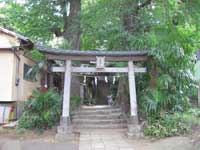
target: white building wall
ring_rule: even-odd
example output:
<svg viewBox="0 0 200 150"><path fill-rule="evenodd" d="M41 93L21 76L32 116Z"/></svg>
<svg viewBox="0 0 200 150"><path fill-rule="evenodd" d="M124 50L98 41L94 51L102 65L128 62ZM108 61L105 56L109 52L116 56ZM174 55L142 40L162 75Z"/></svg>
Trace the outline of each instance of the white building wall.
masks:
<svg viewBox="0 0 200 150"><path fill-rule="evenodd" d="M37 81L30 81L26 80L23 78L24 70L24 64L26 64L32 67L35 63L31 60L30 59L25 57L22 55L20 55L20 60L19 71L19 75L20 79L19 86L20 89L18 90L19 94L18 92L19 99L20 101L24 101L28 99L32 94L32 91L35 89L40 88L40 77L37 78Z"/></svg>
<svg viewBox="0 0 200 150"><path fill-rule="evenodd" d="M20 60L17 59L17 58L11 51L7 50L0 50L0 102L24 101L28 99L32 94L32 91L40 87L40 77L37 77L37 81L30 81L26 80L23 78L24 68L24 64L26 64L30 66L33 66L35 63L31 60L30 59L25 57L22 55L18 56L20 57ZM20 85L16 86L16 79L19 78L19 84ZM19 70L18 68L19 66Z"/></svg>
<svg viewBox="0 0 200 150"><path fill-rule="evenodd" d="M8 51L1 50L0 53L0 101L4 101L6 102L13 101L13 95L12 91L13 87L13 78L14 62L14 54L12 52Z"/></svg>

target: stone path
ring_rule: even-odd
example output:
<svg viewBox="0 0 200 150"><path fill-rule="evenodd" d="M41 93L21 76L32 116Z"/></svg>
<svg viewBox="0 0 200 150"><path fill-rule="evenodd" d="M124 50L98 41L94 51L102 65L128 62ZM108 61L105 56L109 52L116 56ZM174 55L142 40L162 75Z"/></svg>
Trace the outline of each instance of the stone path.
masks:
<svg viewBox="0 0 200 150"><path fill-rule="evenodd" d="M47 137L39 137L35 139L31 139L29 136L29 139L13 137L11 138L5 138L7 137L0 136L0 150L78 150L78 142L76 141L62 142L55 140L53 136Z"/></svg>
<svg viewBox="0 0 200 150"><path fill-rule="evenodd" d="M124 131L108 130L93 130L89 131L82 131L80 135L79 148L79 150L135 150L133 144L130 144L132 143L128 141Z"/></svg>
<svg viewBox="0 0 200 150"><path fill-rule="evenodd" d="M78 150L78 146L74 144L56 143L40 142L23 141L15 140L8 140L5 142L0 142L0 150Z"/></svg>
<svg viewBox="0 0 200 150"><path fill-rule="evenodd" d="M157 139L151 140L146 138L142 139L130 139L125 135L125 131L121 130L111 129L113 130L100 129L102 130L82 130L79 139L79 135L76 141L66 141L62 142L55 140L54 134L47 134L40 136L36 136L36 137L31 134L27 136L23 137L11 136L0 135L0 150L38 150L42 149L47 150L104 150L200 150L199 133L194 134L194 138L187 137L181 136L177 137L173 137L162 139Z"/></svg>
<svg viewBox="0 0 200 150"><path fill-rule="evenodd" d="M153 140L143 139L130 139L126 136L125 131L111 130L104 130L99 130L82 131L80 135L79 146L79 150L200 150L200 146L199 148L194 148L191 140L187 137L174 137L151 141Z"/></svg>

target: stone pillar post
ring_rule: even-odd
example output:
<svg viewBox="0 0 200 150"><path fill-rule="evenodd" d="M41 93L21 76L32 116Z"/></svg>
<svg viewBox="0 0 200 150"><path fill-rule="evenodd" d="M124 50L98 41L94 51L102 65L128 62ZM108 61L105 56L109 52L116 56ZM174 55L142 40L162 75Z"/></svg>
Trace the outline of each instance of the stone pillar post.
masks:
<svg viewBox="0 0 200 150"><path fill-rule="evenodd" d="M197 105L200 109L200 85L199 83L198 90L198 96Z"/></svg>
<svg viewBox="0 0 200 150"><path fill-rule="evenodd" d="M71 60L66 60L65 69L64 85L64 91L63 100L62 115L61 124L65 125L65 126L69 124L69 115L70 99L70 95L71 79Z"/></svg>
<svg viewBox="0 0 200 150"><path fill-rule="evenodd" d="M129 86L130 103L130 109L131 115L128 122L128 136L134 137L138 137L142 135L141 129L142 130L141 126L139 126L138 120L137 103L136 91L135 76L134 65L132 61L129 61L128 64L128 70Z"/></svg>
<svg viewBox="0 0 200 150"><path fill-rule="evenodd" d="M129 61L128 64L128 73L129 83L129 87L130 103L130 107L131 117L132 123L138 124L138 119L137 106L136 91L135 78L134 67L133 62Z"/></svg>
<svg viewBox="0 0 200 150"><path fill-rule="evenodd" d="M63 99L62 114L60 122L60 126L58 126L58 134L56 136L57 139L60 140L69 140L74 138L74 133L73 135L72 129L70 125L70 117L69 113L70 109L70 95L71 79L71 60L66 60L65 65L65 69L64 86L64 92Z"/></svg>

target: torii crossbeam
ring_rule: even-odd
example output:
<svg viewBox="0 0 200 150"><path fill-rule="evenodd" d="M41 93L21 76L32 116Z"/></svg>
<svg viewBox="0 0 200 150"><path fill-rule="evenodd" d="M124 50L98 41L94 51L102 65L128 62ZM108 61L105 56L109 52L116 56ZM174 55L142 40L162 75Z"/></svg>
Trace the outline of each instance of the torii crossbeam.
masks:
<svg viewBox="0 0 200 150"><path fill-rule="evenodd" d="M47 57L49 59L58 60L62 60L66 61L64 66L56 67L52 67L51 70L53 72L65 72L64 91L63 99L62 118L61 126L68 126L69 122L69 117L70 97L71 77L71 73L75 72L76 73L94 73L98 72L123 73L128 73L129 82L130 104L130 110L131 114L130 119L132 124L137 125L138 123L137 97L136 94L135 73L142 73L146 72L146 68L144 67L136 67L133 62L144 61L146 61L148 57L147 55L147 51L82 51L72 50L54 49L50 48L38 47L38 48L42 54L43 52ZM76 67L72 66L72 61L96 61L96 67ZM120 62L118 61L128 62L128 66L126 67L107 67L105 66L105 62Z"/></svg>

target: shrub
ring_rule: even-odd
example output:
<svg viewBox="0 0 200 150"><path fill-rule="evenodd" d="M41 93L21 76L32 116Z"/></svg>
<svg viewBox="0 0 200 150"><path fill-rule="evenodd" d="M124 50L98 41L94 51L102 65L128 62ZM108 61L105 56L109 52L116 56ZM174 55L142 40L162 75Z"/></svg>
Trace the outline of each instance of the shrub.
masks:
<svg viewBox="0 0 200 150"><path fill-rule="evenodd" d="M85 99L83 102L84 104L89 105L95 105L96 104L96 100L92 98L87 98L89 99Z"/></svg>
<svg viewBox="0 0 200 150"><path fill-rule="evenodd" d="M41 130L51 128L57 123L60 117L61 111L61 98L60 96L55 90L51 89L46 92L41 92L37 90L33 91L33 96L26 102L23 113L18 122L18 128L33 129L37 129Z"/></svg>
<svg viewBox="0 0 200 150"><path fill-rule="evenodd" d="M174 115L168 115L163 118L155 119L151 119L148 126L144 129L144 134L148 136L163 138L164 137L169 137L184 134L188 132L190 127L189 128L189 124L184 121L182 117Z"/></svg>
<svg viewBox="0 0 200 150"><path fill-rule="evenodd" d="M182 119L183 120L187 123L191 125L195 125L193 126L198 125L200 125L200 109L196 108L192 108L187 111L183 113L176 113L175 116L177 117L181 117Z"/></svg>
<svg viewBox="0 0 200 150"><path fill-rule="evenodd" d="M70 100L70 111L72 111L78 108L81 104L81 98L78 96L72 96Z"/></svg>
<svg viewBox="0 0 200 150"><path fill-rule="evenodd" d="M185 96L180 96L173 93L169 94L170 93L165 92L165 90L161 90L155 89L156 90L146 89L143 94L141 94L139 106L140 108L140 112L143 117L151 117L155 118L156 117L161 118L167 113L183 112L187 110L190 106L189 99Z"/></svg>

